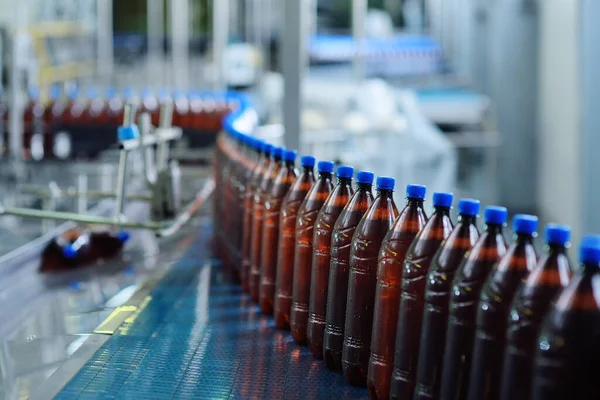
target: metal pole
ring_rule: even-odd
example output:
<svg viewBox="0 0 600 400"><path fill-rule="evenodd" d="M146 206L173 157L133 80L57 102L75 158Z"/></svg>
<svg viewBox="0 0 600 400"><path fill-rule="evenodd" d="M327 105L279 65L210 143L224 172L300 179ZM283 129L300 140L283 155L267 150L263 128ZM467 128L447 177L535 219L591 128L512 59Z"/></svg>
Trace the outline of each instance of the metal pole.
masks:
<svg viewBox="0 0 600 400"><path fill-rule="evenodd" d="M124 208L125 194L125 189L128 159L128 150L124 148L121 148L120 153L117 181L116 203L117 205L115 213L115 220L119 223L122 219L122 213ZM123 126L131 126L133 122L135 112L132 104L126 104L124 110Z"/></svg>
<svg viewBox="0 0 600 400"><path fill-rule="evenodd" d="M296 0L294 1L284 1L283 10L283 17L282 42L280 54L280 63L282 67L284 83L284 96L282 109L285 132L284 143L287 148L296 149L300 147L301 131L302 85L307 58L305 45L306 23L309 13L307 0Z"/></svg>
<svg viewBox="0 0 600 400"><path fill-rule="evenodd" d="M169 155L169 143L163 140L159 142L157 152L158 150L156 165L156 170L160 172L166 169L167 167ZM159 128L167 128L171 127L172 120L173 104L169 102L161 106L160 115Z"/></svg>
<svg viewBox="0 0 600 400"><path fill-rule="evenodd" d="M157 78L164 84L163 66L164 62L163 58L164 54L163 43L165 30L164 23L164 0L147 0L147 19L148 41L147 72L148 82L156 82Z"/></svg>
<svg viewBox="0 0 600 400"><path fill-rule="evenodd" d="M87 198L87 192L88 182L87 175L83 174L79 174L77 178L77 189L78 193L77 206L78 213L83 214L87 212L88 205Z"/></svg>
<svg viewBox="0 0 600 400"><path fill-rule="evenodd" d="M97 0L97 36L97 67L99 76L107 80L109 79L112 74L114 62L113 49L113 2L105 0Z"/></svg>
<svg viewBox="0 0 600 400"><path fill-rule="evenodd" d="M364 68L365 45L364 40L364 33L365 23L368 7L367 0L352 0L352 29L356 52L353 61L353 68L355 79L358 81L362 81L365 75Z"/></svg>
<svg viewBox="0 0 600 400"><path fill-rule="evenodd" d="M172 65L172 82L177 87L187 88L189 80L189 25L190 13L189 0L170 0L170 14Z"/></svg>
<svg viewBox="0 0 600 400"><path fill-rule="evenodd" d="M225 84L223 74L224 53L229 39L229 0L213 0L213 53L214 75L213 88L216 90L221 90L225 89Z"/></svg>

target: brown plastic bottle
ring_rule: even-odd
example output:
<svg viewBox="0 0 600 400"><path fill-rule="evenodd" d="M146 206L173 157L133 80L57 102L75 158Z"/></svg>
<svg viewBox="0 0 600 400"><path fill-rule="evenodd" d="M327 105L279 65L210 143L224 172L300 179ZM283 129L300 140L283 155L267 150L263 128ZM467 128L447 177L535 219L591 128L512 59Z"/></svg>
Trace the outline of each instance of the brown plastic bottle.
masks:
<svg viewBox="0 0 600 400"><path fill-rule="evenodd" d="M508 323L506 346L503 365L502 386L500 398L508 400L528 400L530 395L532 373L534 365L533 361L538 337L543 320L558 293L568 285L571 277L571 266L566 253L570 235L570 229L565 226L550 224L546 229L547 252L540 260L539 264L529 275L525 283L521 285L514 299L509 316Z"/></svg>
<svg viewBox="0 0 600 400"><path fill-rule="evenodd" d="M314 357L322 360L323 354L323 341L326 319L327 294L331 254L331 238L335 224L340 214L354 193L352 186L353 168L348 166L337 166L337 184L321 209L317 217L314 230L311 278L309 304L309 316L307 328L307 340L309 348Z"/></svg>
<svg viewBox="0 0 600 400"><path fill-rule="evenodd" d="M319 161L318 166L319 177L311 190L307 195L299 209L296 225L296 238L294 254L293 285L293 299L290 314L290 326L293 339L297 344L306 344L311 275L313 250L314 228L318 214L333 188L332 175L334 163L329 161Z"/></svg>
<svg viewBox="0 0 600 400"><path fill-rule="evenodd" d="M283 201L281 209L278 247L277 262L276 285L274 312L275 325L282 329L289 329L290 323L290 315L292 304L293 282L296 234L296 224L299 208L316 181L313 171L316 160L313 156L304 156L301 158L302 172L293 184Z"/></svg>
<svg viewBox="0 0 600 400"><path fill-rule="evenodd" d="M252 298L258 302L259 298L260 278L262 252L262 240L264 216L264 207L267 195L271 190L273 182L281 167L281 162L284 150L280 147L273 147L271 154L271 161L263 176L260 184L255 191L254 195L253 210L251 246L251 258L250 271L248 276L249 292Z"/></svg>
<svg viewBox="0 0 600 400"><path fill-rule="evenodd" d="M506 252L506 243L503 233L503 227L507 218L507 211L505 207L488 206L484 212L484 219L487 227L469 253L467 252L455 275L452 285L450 300L440 393L440 399L466 399L467 395L473 341L475 333L475 323L478 302L482 287L493 266Z"/></svg>
<svg viewBox="0 0 600 400"><path fill-rule="evenodd" d="M344 342L342 352L342 365L345 378L352 386L366 386L368 369L377 277L377 263L379 251L383 240L398 215L398 211L393 199L394 179L390 177L378 177L377 184L378 195L371 207L363 217L353 235L350 259L350 271L348 285L347 306L345 322Z"/></svg>
<svg viewBox="0 0 600 400"><path fill-rule="evenodd" d="M231 246L230 233L233 217L231 209L234 203L234 188L232 185L233 177L237 167L237 157L234 150L237 145L236 134L229 134L224 142L224 150L225 154L224 161L224 166L222 171L221 180L222 188L218 194L222 200L217 202L218 212L219 218L216 233L219 245L219 257L222 261L224 270L228 275L233 271L234 265L234 252Z"/></svg>
<svg viewBox="0 0 600 400"><path fill-rule="evenodd" d="M537 258L534 243L538 222L538 218L534 216L518 214L513 218L513 230L515 234L515 239L504 256L499 261L488 277L482 289L477 312L476 328L470 377L468 398L472 400L489 399L499 399L507 324L510 308L516 292L519 286L537 265Z"/></svg>
<svg viewBox="0 0 600 400"><path fill-rule="evenodd" d="M267 162L270 162L270 153L272 145L257 139L256 141L257 159L253 170L247 182L244 198L244 217L242 239L242 263L240 273L240 277L242 288L249 292L249 283L248 279L251 261L252 225L253 207L254 194L260 182L265 170Z"/></svg>
<svg viewBox="0 0 600 400"><path fill-rule="evenodd" d="M448 313L451 286L454 275L464 257L465 253L471 249L479 238L479 232L476 225L479 208L479 201L470 199L461 199L458 204L459 221L448 238L440 248L432 260L425 290L425 299L419 356L414 400L437 399L439 395Z"/></svg>
<svg viewBox="0 0 600 400"><path fill-rule="evenodd" d="M409 249L415 238L427 222L427 216L423 207L423 203L426 191L425 185L408 185L406 189L407 204L383 240L379 254L378 263L373 326L373 334L371 342L371 353L369 361L367 385L369 389L369 396L373 399L388 399L390 394L390 383L392 372L394 356L394 347L396 340L396 331L400 300L400 288L405 258Z"/></svg>
<svg viewBox="0 0 600 400"><path fill-rule="evenodd" d="M394 364L391 387L392 398L412 398L414 394L416 372L418 361L427 274L432 260L443 241L450 235L453 225L449 215L453 197L452 193L435 192L433 198L434 212L426 225L413 242L407 254L402 275L399 312L397 322Z"/></svg>
<svg viewBox="0 0 600 400"><path fill-rule="evenodd" d="M551 400L568 399L587 400L598 399L600 392L600 291L598 284L600 277L600 235L588 235L583 238L580 250L581 269L575 274L567 287L561 291L555 305L551 309L545 319L538 341L531 395L531 400Z"/></svg>
<svg viewBox="0 0 600 400"><path fill-rule="evenodd" d="M357 190L338 218L334 227L331 240L331 250L330 273L328 285L326 317L326 326L324 334L324 359L328 368L334 370L342 370L342 355L348 287L350 254L352 237L359 223L374 201L372 190L372 185L374 178L374 173L367 171L358 171L357 176Z"/></svg>
<svg viewBox="0 0 600 400"><path fill-rule="evenodd" d="M262 312L269 314L273 314L277 265L277 259L281 206L284 198L298 174L295 167L296 151L290 150L285 150L283 156L284 166L280 169L279 173L275 179L271 190L266 198L264 209L264 217L262 238L261 265L261 270L259 292L259 302Z"/></svg>

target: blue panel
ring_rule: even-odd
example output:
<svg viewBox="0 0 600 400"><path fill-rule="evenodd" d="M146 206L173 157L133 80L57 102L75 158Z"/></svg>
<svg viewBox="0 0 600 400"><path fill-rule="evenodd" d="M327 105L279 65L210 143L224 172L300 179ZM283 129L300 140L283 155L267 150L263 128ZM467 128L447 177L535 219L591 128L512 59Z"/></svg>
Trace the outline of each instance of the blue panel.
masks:
<svg viewBox="0 0 600 400"><path fill-rule="evenodd" d="M196 241L151 293L151 299L134 319L126 321L63 390L56 399L158 399L181 398L210 399L360 399L368 397L366 390L347 386L342 375L327 370L323 362L313 359L307 348L294 345L289 332L276 329L272 319L261 314L258 308L238 285L227 282L218 262L207 262L210 231L200 232Z"/></svg>

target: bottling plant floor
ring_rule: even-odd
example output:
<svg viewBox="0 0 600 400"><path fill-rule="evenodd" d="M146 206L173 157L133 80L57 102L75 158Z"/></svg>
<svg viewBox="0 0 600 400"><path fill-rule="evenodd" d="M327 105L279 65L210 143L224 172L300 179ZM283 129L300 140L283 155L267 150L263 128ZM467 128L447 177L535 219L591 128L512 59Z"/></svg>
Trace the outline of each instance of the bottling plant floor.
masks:
<svg viewBox="0 0 600 400"><path fill-rule="evenodd" d="M350 399L367 398L367 390L349 387L341 374L329 371L322 362L313 358L306 347L294 344L289 332L276 329L272 318L261 314L259 309L237 284L230 282L220 263L211 256L211 223L208 217L185 244L180 257L134 310L58 394L57 399L159 399L183 398L204 399Z"/></svg>

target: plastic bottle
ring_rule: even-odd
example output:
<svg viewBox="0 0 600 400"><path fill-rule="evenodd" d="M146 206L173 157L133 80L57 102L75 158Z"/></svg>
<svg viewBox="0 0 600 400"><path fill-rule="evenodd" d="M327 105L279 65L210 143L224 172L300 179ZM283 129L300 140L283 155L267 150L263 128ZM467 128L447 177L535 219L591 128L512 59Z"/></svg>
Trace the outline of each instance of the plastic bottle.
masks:
<svg viewBox="0 0 600 400"><path fill-rule="evenodd" d="M24 124L23 129L23 148L25 152L23 156L27 159L32 158L39 160L44 157L44 142L46 130L44 120L45 108L44 104L40 101L40 91L38 87L29 87L29 100L23 112L23 120ZM41 141L40 146L35 146L34 140Z"/></svg>
<svg viewBox="0 0 600 400"><path fill-rule="evenodd" d="M174 110L173 117L173 125L186 129L190 128L190 117L189 102L187 97L184 91L180 89L177 89L173 91Z"/></svg>
<svg viewBox="0 0 600 400"><path fill-rule="evenodd" d="M227 210L231 216L229 219L230 225L226 228L227 238L230 242L229 249L230 247L229 255L232 260L233 268L230 272L233 280L239 281L242 259L242 244L244 203L245 189L245 173L247 161L247 156L246 151L248 140L248 136L238 132L235 136L236 140L232 142L229 158L233 161L233 170L230 179L229 185L232 189Z"/></svg>
<svg viewBox="0 0 600 400"><path fill-rule="evenodd" d="M473 341L475 333L475 323L479 296L484 283L493 266L506 252L506 243L503 233L503 227L507 218L507 211L505 207L488 206L484 212L484 217L486 228L473 248L465 256L456 273L452 284L443 365L440 395L440 399L465 399L467 395Z"/></svg>
<svg viewBox="0 0 600 400"><path fill-rule="evenodd" d="M259 302L262 312L269 314L273 314L277 266L277 259L281 209L283 200L299 173L295 167L296 151L290 150L285 150L283 156L284 165L280 170L265 201L262 239L261 268L259 292Z"/></svg>
<svg viewBox="0 0 600 400"><path fill-rule="evenodd" d="M69 100L69 106L65 112L63 119L66 124L70 126L72 130L77 128L82 123L81 118L87 107L87 101L84 97L80 96L80 92L78 86L73 86L67 91L67 95Z"/></svg>
<svg viewBox="0 0 600 400"><path fill-rule="evenodd" d="M271 153L271 161L264 174L260 184L254 194L252 232L250 272L248 276L249 286L249 292L251 296L255 301L259 300L260 277L262 252L262 240L264 216L264 209L266 198L272 187L273 182L281 167L281 162L284 150L280 147L273 147Z"/></svg>
<svg viewBox="0 0 600 400"><path fill-rule="evenodd" d="M151 116L151 121L159 112L159 104L158 100L154 95L152 89L149 87L143 87L140 93L141 96L139 113L148 112Z"/></svg>
<svg viewBox="0 0 600 400"><path fill-rule="evenodd" d="M534 244L538 222L538 217L518 214L513 218L513 230L515 234L515 239L504 256L498 262L488 277L482 289L477 311L476 330L473 349L468 398L472 400L489 399L499 399L507 324L511 304L519 286L537 265L537 257Z"/></svg>
<svg viewBox="0 0 600 400"><path fill-rule="evenodd" d="M124 231L114 234L110 232L92 232L75 228L64 233L51 241L42 253L40 269L45 272L67 269L91 264L101 259L108 259L113 258L120 253L124 245L130 237L128 232Z"/></svg>
<svg viewBox="0 0 600 400"><path fill-rule="evenodd" d="M342 353L342 365L345 378L352 386L366 386L368 369L375 297L378 256L382 241L398 215L398 211L393 199L394 179L389 177L378 177L377 184L378 196L357 227L353 237L350 258L350 269L345 324L344 343Z"/></svg>
<svg viewBox="0 0 600 400"><path fill-rule="evenodd" d="M361 171L357 173L357 190L341 213L335 224L331 238L331 251L330 272L327 295L326 326L324 334L324 358L328 368L334 370L342 370L342 352L344 337L345 318L347 301L351 243L355 230L365 214L373 203L374 199L372 192L372 187L374 176L373 172Z"/></svg>
<svg viewBox="0 0 600 400"><path fill-rule="evenodd" d="M113 87L108 87L106 90L105 95L108 104L107 109L107 114L108 123L113 126L117 126L121 125L123 120L124 104L123 100L118 94L117 90Z"/></svg>
<svg viewBox="0 0 600 400"><path fill-rule="evenodd" d="M378 258L377 279L371 349L368 371L368 380L369 396L373 399L388 399L390 394L390 383L393 365L397 323L400 301L400 290L405 258L409 249L415 238L427 222L427 216L423 207L426 187L419 185L407 185L406 190L406 204L396 221L386 235L382 243Z"/></svg>
<svg viewBox="0 0 600 400"><path fill-rule="evenodd" d="M555 305L551 309L545 319L538 341L531 398L533 400L548 400L569 399L586 400L597 399L600 392L600 289L598 285L600 278L600 235L585 235L580 248L580 269L572 278L568 286L560 292Z"/></svg>
<svg viewBox="0 0 600 400"><path fill-rule="evenodd" d="M437 192L433 197L434 212L426 225L413 242L407 254L402 275L399 311L397 325L394 364L394 370L392 378L391 392L392 398L412 398L414 394L416 372L418 361L427 274L432 260L443 241L450 235L453 225L449 214L453 199L453 194Z"/></svg>
<svg viewBox="0 0 600 400"><path fill-rule="evenodd" d="M277 259L276 288L275 296L274 313L275 325L280 328L285 329L289 328L290 324L290 314L292 305L293 285L296 233L296 223L300 207L315 182L314 169L316 161L313 156L303 156L301 159L302 171L291 187L283 201L281 209Z"/></svg>
<svg viewBox="0 0 600 400"><path fill-rule="evenodd" d="M242 245L242 264L240 274L240 278L242 286L246 291L249 291L248 279L251 261L250 259L251 255L253 203L255 191L260 184L260 181L266 167L266 163L270 161L270 150L269 146L266 142L257 139L255 143L257 154L257 160L254 168L247 182L244 199L244 215Z"/></svg>
<svg viewBox="0 0 600 400"><path fill-rule="evenodd" d="M354 173L353 167L345 166L337 166L337 184L317 215L314 231L311 278L310 282L309 315L307 327L307 340L310 351L317 359L323 359L323 342L326 318L327 295L331 254L331 240L334 227L337 220L342 211L353 195L352 180Z"/></svg>
<svg viewBox="0 0 600 400"><path fill-rule="evenodd" d="M296 240L294 254L293 291L293 300L290 315L290 327L294 341L299 344L306 344L307 338L308 309L309 303L313 249L314 229L318 214L333 188L333 175L334 163L329 161L319 161L318 166L319 176L313 187L307 195L299 209L296 225Z"/></svg>
<svg viewBox="0 0 600 400"><path fill-rule="evenodd" d="M570 236L570 227L553 224L549 224L546 229L546 252L535 269L531 272L524 284L520 286L512 304L508 322L506 346L503 365L502 386L500 398L508 400L529 400L536 344L543 320L557 295L570 281L572 269L567 254L567 249Z"/></svg>
<svg viewBox="0 0 600 400"><path fill-rule="evenodd" d="M458 204L459 221L448 238L440 248L432 260L425 290L425 300L418 366L414 399L438 399L440 385L448 316L451 285L455 274L466 252L474 246L479 237L479 233L476 223L480 205L479 201L470 199L461 199Z"/></svg>
<svg viewBox="0 0 600 400"><path fill-rule="evenodd" d="M89 102L85 118L88 122L93 124L95 128L97 124L105 125L108 121L106 109L107 105L106 99L102 98L99 93L98 88L94 87L88 87L86 90L86 96Z"/></svg>

